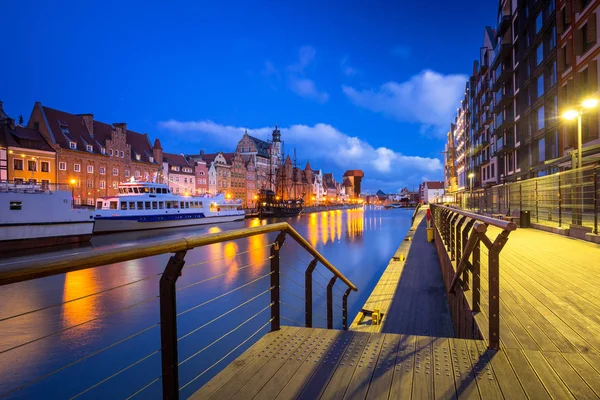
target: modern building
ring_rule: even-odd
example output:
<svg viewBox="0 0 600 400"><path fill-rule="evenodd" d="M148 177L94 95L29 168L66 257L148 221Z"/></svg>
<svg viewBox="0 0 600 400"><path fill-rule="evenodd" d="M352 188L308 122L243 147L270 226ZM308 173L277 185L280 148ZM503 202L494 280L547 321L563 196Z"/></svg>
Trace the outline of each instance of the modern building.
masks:
<svg viewBox="0 0 600 400"><path fill-rule="evenodd" d="M156 179L162 171L162 148L153 147L147 134L138 133L128 129L125 123L108 124L94 120L93 114L73 114L43 106L37 101L33 108L27 127L34 130L38 130L57 153L57 182L68 183L72 186L75 204L94 205L97 197L117 194L117 184L133 177L148 181Z"/></svg>
<svg viewBox="0 0 600 400"><path fill-rule="evenodd" d="M26 128L15 124L14 120L6 115L0 101L0 181L11 181L17 184L27 182L38 184L45 184L56 183L57 172L56 167L56 153L52 147L38 130Z"/></svg>
<svg viewBox="0 0 600 400"><path fill-rule="evenodd" d="M599 78L598 63L600 56L600 33L597 28L600 15L600 0L565 0L557 2L556 23L556 28L558 39L558 101L562 110L578 107L585 98L592 96L598 97L598 82ZM591 146L600 145L599 128L599 109L585 111L582 115L582 141L584 152L583 163L593 162L592 154L599 153L599 149L592 150ZM567 156L571 151L577 149L577 125L576 121L561 123L559 138L559 155Z"/></svg>
<svg viewBox="0 0 600 400"><path fill-rule="evenodd" d="M445 191L444 190L444 181L428 181L422 182L419 186L419 194L420 202L424 204L434 203L443 199Z"/></svg>

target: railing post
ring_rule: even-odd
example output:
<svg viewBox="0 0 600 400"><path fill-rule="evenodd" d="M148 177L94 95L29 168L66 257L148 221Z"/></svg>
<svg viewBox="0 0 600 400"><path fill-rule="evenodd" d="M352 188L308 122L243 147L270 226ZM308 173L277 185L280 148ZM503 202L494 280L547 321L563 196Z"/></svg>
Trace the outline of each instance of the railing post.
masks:
<svg viewBox="0 0 600 400"><path fill-rule="evenodd" d="M335 283L337 279L337 276L333 276L330 280L327 286L327 328L329 329L333 329L333 295L332 290Z"/></svg>
<svg viewBox="0 0 600 400"><path fill-rule="evenodd" d="M489 308L489 347L493 349L499 349L500 331L500 317L499 313L500 309L499 288L499 254L508 239L509 232L504 231L498 235L498 236L488 251L489 291L489 296L488 300Z"/></svg>
<svg viewBox="0 0 600 400"><path fill-rule="evenodd" d="M272 308L271 306L271 331L276 331L280 329L280 262L279 251L285 239L285 232L280 232L271 248L270 283L271 287L270 291Z"/></svg>
<svg viewBox="0 0 600 400"><path fill-rule="evenodd" d="M472 253L472 312L480 312L480 241L478 240L476 244Z"/></svg>
<svg viewBox="0 0 600 400"><path fill-rule="evenodd" d="M534 191L535 199L535 204L536 218L536 222L539 222L539 218L538 201L538 182L536 178L535 183L535 187Z"/></svg>
<svg viewBox="0 0 600 400"><path fill-rule="evenodd" d="M180 251L171 256L161 277L159 285L160 302L161 342L162 380L163 399L175 400L179 399L178 360L177 327L176 296L176 282L182 270L185 260L186 251Z"/></svg>
<svg viewBox="0 0 600 400"><path fill-rule="evenodd" d="M598 176L597 171L598 173L598 168L595 168L593 172L593 176L594 184L593 182L594 192L593 198L594 206L594 234L598 234Z"/></svg>
<svg viewBox="0 0 600 400"><path fill-rule="evenodd" d="M343 328L344 330L348 330L347 306L347 299L351 291L351 288L348 288L344 293L342 300L342 310Z"/></svg>
<svg viewBox="0 0 600 400"><path fill-rule="evenodd" d="M317 265L318 261L317 259L313 259L309 264L306 270L305 275L305 327L312 327L313 302L312 293L312 274Z"/></svg>
<svg viewBox="0 0 600 400"><path fill-rule="evenodd" d="M561 178L561 173L557 174L558 178L558 205L559 221L559 225L557 226L561 227L562 225L562 197Z"/></svg>
<svg viewBox="0 0 600 400"><path fill-rule="evenodd" d="M522 200L522 183L519 183L519 212L521 212L523 211Z"/></svg>

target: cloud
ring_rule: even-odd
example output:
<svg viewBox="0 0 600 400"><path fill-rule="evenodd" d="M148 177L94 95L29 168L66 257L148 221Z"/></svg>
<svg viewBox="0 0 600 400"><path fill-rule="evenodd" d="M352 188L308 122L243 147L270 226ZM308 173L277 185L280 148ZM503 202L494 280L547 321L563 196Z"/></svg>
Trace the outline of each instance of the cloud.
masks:
<svg viewBox="0 0 600 400"><path fill-rule="evenodd" d="M411 48L405 45L400 44L393 47L390 52L393 55L405 60L409 59L411 55Z"/></svg>
<svg viewBox="0 0 600 400"><path fill-rule="evenodd" d="M445 75L429 70L424 70L419 74L412 77L407 81L402 83L388 82L375 89L358 90L350 86L342 85L342 90L351 102L357 106L395 118L399 121L420 124L425 127L421 130L433 131L436 136L441 136L447 132L450 123L455 114L456 109L464 95L465 86L468 76L456 74Z"/></svg>
<svg viewBox="0 0 600 400"><path fill-rule="evenodd" d="M355 75L359 72L356 69L350 66L348 57L347 56L342 59L342 60L340 64L342 71L342 72L345 76L350 77Z"/></svg>
<svg viewBox="0 0 600 400"><path fill-rule="evenodd" d="M298 59L295 63L288 65L287 70L288 74L287 75L288 85L291 91L302 97L314 100L320 103L325 103L329 98L329 94L326 92L318 89L314 80L310 79L308 76L307 70L313 65L316 55L316 50L310 46L302 46L299 50Z"/></svg>
<svg viewBox="0 0 600 400"><path fill-rule="evenodd" d="M273 63L267 60L266 62L265 60L265 65L262 71L262 75L266 77L274 76L280 79L280 75L278 70L274 65Z"/></svg>
<svg viewBox="0 0 600 400"><path fill-rule="evenodd" d="M384 147L375 148L363 139L343 133L329 124L320 123L312 126L300 124L280 128L287 148L296 148L300 159L310 159L312 168L337 167L341 170L350 169L362 169L368 178L378 183L382 189L395 190L401 186L418 185L423 176L442 178L442 165L440 159L406 155L398 151ZM230 151L235 148L245 128L218 124L212 121L182 121L170 120L158 123L161 128L169 131L181 140L191 144L215 143ZM272 131L270 126L256 129L248 129L248 133L266 140Z"/></svg>

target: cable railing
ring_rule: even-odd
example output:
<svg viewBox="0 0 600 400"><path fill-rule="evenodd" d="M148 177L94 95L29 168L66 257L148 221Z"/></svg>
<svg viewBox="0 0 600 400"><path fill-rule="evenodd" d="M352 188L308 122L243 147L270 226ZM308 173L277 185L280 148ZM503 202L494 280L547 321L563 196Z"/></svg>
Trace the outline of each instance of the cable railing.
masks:
<svg viewBox="0 0 600 400"><path fill-rule="evenodd" d="M598 235L598 218L600 211L600 167L590 166L581 169L565 171L551 175L508 183L488 188L462 192L456 195L456 205L464 209L482 214L515 216L523 211L529 211L531 223L556 228L568 228L572 225L583 227L593 233Z"/></svg>
<svg viewBox="0 0 600 400"><path fill-rule="evenodd" d="M117 291L130 291L137 293L129 303L97 314L92 313L52 331L29 335L0 349L0 357L27 350L36 342L38 347L50 338L56 339L76 330L99 324L121 323L141 309L148 315L148 327L138 323L123 328L123 333L115 340L100 343L82 354L65 356L63 364L8 387L0 386L0 399L48 381L54 382L58 375L70 370L77 372L83 366L95 369L83 379L74 379L70 392L58 397L76 398L86 395L101 396L115 385L124 392L118 397L129 398L151 396L161 390L164 399L178 399L183 389L187 392L206 381L222 366L266 332L279 330L282 323L310 327L316 324L331 329L337 327L348 328L347 296L358 289L286 222L256 227L106 249L96 249L59 257L48 257L35 262L6 264L0 274L0 286L6 286L53 276L100 268L111 268L119 263L140 259L157 260L171 253L165 268L153 272L149 271L130 280L55 302L30 309L20 309L12 315L0 314L0 333L3 326L48 313L58 312L75 304L114 296ZM250 245L247 251L237 251L237 245L226 246L236 240L253 237L272 238L276 234L275 240L262 241L260 246ZM116 362L93 368L94 363L109 356L113 352L120 352ZM140 294L140 285L153 290L152 295ZM198 252L208 252L211 257L197 261ZM222 269L209 268L219 262L228 266ZM141 368L152 371L149 376L140 373ZM222 245L221 251L206 246ZM186 255L195 262L186 265ZM338 311L341 321L333 324ZM128 357L120 356L128 351Z"/></svg>
<svg viewBox="0 0 600 400"><path fill-rule="evenodd" d="M449 294L461 297L466 291L471 290L471 309L473 313L481 312L481 265L480 260L481 242L488 251L487 279L488 283L488 308L487 312L488 320L488 344L491 349L498 349L500 344L500 288L499 284L500 254L509 237L510 232L514 231L517 227L515 223L480 215L454 208L430 204L435 234L435 239L439 257L442 263L452 268L449 275L444 275L445 284ZM487 232L489 225L502 230L495 238L488 237ZM461 320L455 316L454 321Z"/></svg>

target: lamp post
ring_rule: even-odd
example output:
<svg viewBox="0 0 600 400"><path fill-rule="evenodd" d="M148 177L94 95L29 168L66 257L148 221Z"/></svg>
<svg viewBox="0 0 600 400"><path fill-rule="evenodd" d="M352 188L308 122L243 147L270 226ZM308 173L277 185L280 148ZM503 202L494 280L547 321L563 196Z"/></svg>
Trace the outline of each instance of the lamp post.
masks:
<svg viewBox="0 0 600 400"><path fill-rule="evenodd" d="M468 177L470 180L470 201L472 205L473 203L473 199L472 201L473 195L473 181L475 174L472 172L471 171L468 175Z"/></svg>
<svg viewBox="0 0 600 400"><path fill-rule="evenodd" d="M580 209L573 213L572 218L573 224L582 225L582 217L584 209L583 198L583 177L581 169L582 165L582 117L584 110L598 108L599 100L595 98L588 98L583 100L580 106L576 109L569 109L563 113L563 118L567 120L572 120L577 118L577 166L575 166L575 158L572 156L572 171L577 169L576 178L579 188L577 191L580 196ZM572 203L575 204L576 200Z"/></svg>

